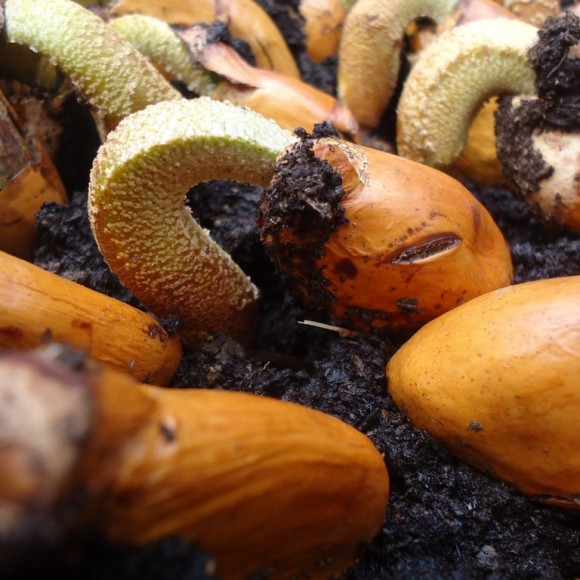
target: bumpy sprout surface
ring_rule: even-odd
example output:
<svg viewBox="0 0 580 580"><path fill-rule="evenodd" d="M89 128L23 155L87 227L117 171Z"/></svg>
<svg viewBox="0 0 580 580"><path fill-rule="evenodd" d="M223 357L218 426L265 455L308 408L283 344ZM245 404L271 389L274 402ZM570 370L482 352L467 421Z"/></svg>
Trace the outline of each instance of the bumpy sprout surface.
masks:
<svg viewBox="0 0 580 580"><path fill-rule="evenodd" d="M181 80L189 90L198 94L210 96L215 87L221 80L198 63L193 62L191 53L185 45L172 29L170 25L153 17L139 14L129 14L110 20L109 26L130 43L142 54L148 58L167 78Z"/></svg>
<svg viewBox="0 0 580 580"><path fill-rule="evenodd" d="M398 153L402 156L435 167L447 167L458 157L464 145L468 129L475 114L486 99L494 95L511 94L535 94L535 74L529 63L527 52L537 39L537 27L514 20L501 18L468 23L443 34L440 39L428 47L418 60L406 81L397 110L398 123L397 138Z"/></svg>
<svg viewBox="0 0 580 580"><path fill-rule="evenodd" d="M109 265L125 285L155 313L162 316L178 315L183 325L182 337L193 342L204 332L220 331L242 339L250 331L257 295L255 287L226 253L217 246L193 218L184 200L189 188L200 182L215 179L228 179L260 185L266 185L272 176L277 155L296 138L253 111L202 98L190 101L186 100L159 103L129 117L112 133L101 148L93 166L89 191L89 212L96 239Z"/></svg>
<svg viewBox="0 0 580 580"><path fill-rule="evenodd" d="M338 80L339 99L350 109L361 126L371 128L377 125L394 92L397 82L400 65L400 52L406 27L416 18L423 16L438 20L450 13L458 0L359 0L352 8L345 20L340 49Z"/></svg>
<svg viewBox="0 0 580 580"><path fill-rule="evenodd" d="M105 22L85 8L70 0L7 0L5 7L6 22L5 29L9 41L26 45L49 58L66 74L70 77L84 95L104 115L106 127L112 128L124 117L150 104L164 100L179 99L180 95L144 56L108 27Z"/></svg>

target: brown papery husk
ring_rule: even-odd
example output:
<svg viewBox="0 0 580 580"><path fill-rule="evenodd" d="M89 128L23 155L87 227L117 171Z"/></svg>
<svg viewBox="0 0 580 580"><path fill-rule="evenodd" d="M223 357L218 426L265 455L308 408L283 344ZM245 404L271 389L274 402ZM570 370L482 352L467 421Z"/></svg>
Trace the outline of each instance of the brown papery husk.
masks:
<svg viewBox="0 0 580 580"><path fill-rule="evenodd" d="M79 368L77 382L91 396L81 397L79 413L87 425L83 431L85 439L76 462L71 460L70 481L61 476L61 488L84 488L87 499L84 513L113 540L144 545L163 537L175 535L198 543L214 554L221 578L242 578L261 572L271 577L293 578L302 575L328 577L343 570L354 559L359 543L372 538L384 520L389 488L388 475L383 458L367 437L335 418L298 405L248 394L198 389L168 389L141 386L127 376L86 363ZM46 369L38 373L36 387L41 391Z"/></svg>
<svg viewBox="0 0 580 580"><path fill-rule="evenodd" d="M40 140L34 137L26 136L26 128L4 94L0 92L0 131L2 135L2 143L0 147L0 179L3 184L0 194L0 249L25 259L31 259L35 246L35 234L36 214L44 203L54 202L61 203L68 201L68 196L57 170Z"/></svg>
<svg viewBox="0 0 580 580"><path fill-rule="evenodd" d="M169 23L189 26L202 23L209 24L217 20L227 23L232 35L248 42L257 63L261 68L278 71L295 78L300 78L298 67L282 35L267 13L253 0L163 0L116 0L111 7L112 14L117 15L136 13L148 15Z"/></svg>
<svg viewBox="0 0 580 580"><path fill-rule="evenodd" d="M514 485L524 493L563 507L580 510L580 460L577 425L580 399L580 275L524 283L490 293L441 316L420 329L393 357L387 366L390 395L415 425L441 440L457 455L474 465Z"/></svg>
<svg viewBox="0 0 580 580"><path fill-rule="evenodd" d="M67 343L89 354L94 358L142 381L163 385L170 381L179 363L181 356L181 346L178 338L169 335L153 317L125 303L82 286L8 254L0 252L0 351L30 349L52 340Z"/></svg>
<svg viewBox="0 0 580 580"><path fill-rule="evenodd" d="M253 67L243 60L234 49L222 43L206 44L206 46L199 58L205 68L226 78L211 95L214 99L228 101L241 106L245 106L277 122L281 127L292 130L299 127L312 132L316 123L328 121L343 134L353 136L358 132L358 125L349 110L339 104L335 98L299 80L284 74Z"/></svg>
<svg viewBox="0 0 580 580"><path fill-rule="evenodd" d="M512 264L509 249L500 231L486 209L459 183L444 173L386 153L329 138L316 141L304 141L293 148L311 148L315 159L299 152L293 164L291 148L281 163L289 169L278 196L271 185L262 204L262 229L264 241L283 272L294 285L304 304L325 322L330 320L343 327L364 330L386 327L401 329L415 328L446 311L483 293L510 284L512 279ZM320 193L307 184L316 183L318 170L334 172L341 184L335 188L335 206L332 210L322 207ZM286 210L280 199L287 195L284 190L294 179L297 183L297 205L278 219L277 212ZM312 177L301 180L309 171Z"/></svg>
<svg viewBox="0 0 580 580"><path fill-rule="evenodd" d="M36 246L35 231L37 213L45 203L64 203L68 202L68 196L57 170L40 143L36 142L34 146L38 155L37 159L26 164L17 174L13 176L0 193L0 249L21 258L31 260Z"/></svg>

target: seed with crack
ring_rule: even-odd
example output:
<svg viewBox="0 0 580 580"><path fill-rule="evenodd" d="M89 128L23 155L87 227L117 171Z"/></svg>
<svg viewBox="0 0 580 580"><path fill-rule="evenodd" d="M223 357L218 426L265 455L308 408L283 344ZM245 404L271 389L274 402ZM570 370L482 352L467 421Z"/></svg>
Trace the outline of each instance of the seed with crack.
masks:
<svg viewBox="0 0 580 580"><path fill-rule="evenodd" d="M511 283L512 267L509 249L491 216L465 188L445 174L398 157L328 137L319 139L307 138L291 147L280 157L273 182L266 190L262 201L260 218L262 237L269 252L312 318L347 328L365 330L382 327L413 328L482 293Z"/></svg>

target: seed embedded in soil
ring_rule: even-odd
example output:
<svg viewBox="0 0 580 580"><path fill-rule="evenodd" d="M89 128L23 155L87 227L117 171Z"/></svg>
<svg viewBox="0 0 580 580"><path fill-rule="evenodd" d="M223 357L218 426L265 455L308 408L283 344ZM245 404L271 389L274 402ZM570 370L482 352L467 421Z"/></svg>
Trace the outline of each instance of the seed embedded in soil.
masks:
<svg viewBox="0 0 580 580"><path fill-rule="evenodd" d="M289 148L278 160L276 173L260 204L261 236L269 253L310 318L349 329L366 331L379 328L406 329L414 328L450 309L480 294L512 283L512 266L509 248L489 213L463 186L445 174L392 155L347 143L332 137L318 138L307 137Z"/></svg>

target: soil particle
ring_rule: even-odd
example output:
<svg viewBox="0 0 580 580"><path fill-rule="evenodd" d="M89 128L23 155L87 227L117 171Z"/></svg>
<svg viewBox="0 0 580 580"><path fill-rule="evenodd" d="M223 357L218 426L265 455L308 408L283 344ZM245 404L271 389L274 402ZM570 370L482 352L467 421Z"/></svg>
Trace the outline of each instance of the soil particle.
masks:
<svg viewBox="0 0 580 580"><path fill-rule="evenodd" d="M580 128L580 120L578 113L580 106L580 55L570 56L570 49L580 42L580 18L571 12L566 12L563 16L558 18L548 17L544 25L539 32L539 41L530 49L529 56L530 62L536 74L536 86L540 99L545 103L545 117L544 121L547 125L571 130Z"/></svg>
<svg viewBox="0 0 580 580"><path fill-rule="evenodd" d="M326 243L334 232L347 221L341 203L344 193L341 176L325 161L318 159L313 152L313 137L301 131L301 139L278 160L273 180L265 190L259 206L260 212L259 221L262 238L269 254L282 273L285 281L294 294L300 298L309 315L317 319L328 319L333 297L328 290L329 283L317 263L324 256ZM314 130L317 136L328 134L329 126L319 126Z"/></svg>
<svg viewBox="0 0 580 580"><path fill-rule="evenodd" d="M46 270L107 295L116 297L125 301L131 301L131 295L121 284L118 279L110 270L97 246L89 226L86 194L80 193L72 196L70 205L46 204L39 212L36 232L38 245L34 257L34 263Z"/></svg>
<svg viewBox="0 0 580 580"><path fill-rule="evenodd" d="M219 578L215 569L215 563L210 556L198 548L176 538L169 538L155 543L145 548L139 548L110 543L101 538L93 538L88 543L85 549L82 567L72 563L66 569L59 571L58 580L116 580L128 579L151 580L215 580ZM38 580L53 579L46 571L38 575ZM23 576L15 576L13 580L22 580Z"/></svg>
<svg viewBox="0 0 580 580"><path fill-rule="evenodd" d="M292 53L297 56L305 52L306 39L304 31L305 22L299 11L300 0L288 0L284 2L280 2L276 0L257 0L257 4L259 5L267 12L281 32Z"/></svg>
<svg viewBox="0 0 580 580"><path fill-rule="evenodd" d="M486 206L510 245L515 271L514 282L518 283L546 278L576 275L580 274L580 234L547 228L524 200L513 192L506 189L484 189L472 181L464 180L464 185Z"/></svg>
<svg viewBox="0 0 580 580"><path fill-rule="evenodd" d="M256 67L256 59L248 43L242 39L233 37L231 34L227 24L220 21L216 21L208 25L201 24L197 26L206 30L207 37L206 38L207 44L222 43L230 46L249 64Z"/></svg>
<svg viewBox="0 0 580 580"><path fill-rule="evenodd" d="M537 99L524 100L516 106L511 98L500 98L500 105L496 115L496 140L498 155L502 165L502 169L507 178L515 183L523 196L528 197L539 190L541 181L550 177L553 173L553 167L545 162L542 155L533 145L532 138L538 127L544 118L545 106Z"/></svg>

